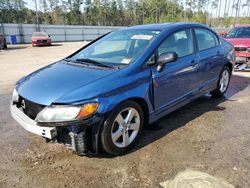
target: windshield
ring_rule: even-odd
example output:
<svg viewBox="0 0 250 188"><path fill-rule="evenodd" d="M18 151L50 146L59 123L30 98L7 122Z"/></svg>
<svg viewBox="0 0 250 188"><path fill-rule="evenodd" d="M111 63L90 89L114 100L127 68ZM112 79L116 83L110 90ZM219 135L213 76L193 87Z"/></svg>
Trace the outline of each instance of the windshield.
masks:
<svg viewBox="0 0 250 188"><path fill-rule="evenodd" d="M150 43L161 31L136 29L137 30L119 30L111 33L92 44L71 57L72 60L85 59L89 59L100 62L111 64L124 64L124 65L132 63L145 49Z"/></svg>
<svg viewBox="0 0 250 188"><path fill-rule="evenodd" d="M40 32L35 32L31 35L34 37L47 37L48 35L46 33Z"/></svg>
<svg viewBox="0 0 250 188"><path fill-rule="evenodd" d="M241 28L236 28L232 29L226 37L227 38L250 38L250 27L243 27Z"/></svg>

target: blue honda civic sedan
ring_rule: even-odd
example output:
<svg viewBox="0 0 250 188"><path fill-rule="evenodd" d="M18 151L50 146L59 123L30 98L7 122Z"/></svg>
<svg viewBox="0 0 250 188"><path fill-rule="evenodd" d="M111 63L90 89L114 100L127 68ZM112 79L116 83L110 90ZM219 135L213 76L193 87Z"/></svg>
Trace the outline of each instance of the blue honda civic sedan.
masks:
<svg viewBox="0 0 250 188"><path fill-rule="evenodd" d="M205 25L190 23L166 23L159 24L145 25L130 27L109 33L95 40L64 59L36 71L18 81L14 90L11 103L11 113L14 119L23 127L30 132L37 134L50 140L54 140L67 146L75 151L79 155L97 154L101 149L112 155L124 154L136 144L145 125L151 124L160 118L201 96L209 92L216 96L221 96L227 91L235 60L234 47L219 36Z"/></svg>

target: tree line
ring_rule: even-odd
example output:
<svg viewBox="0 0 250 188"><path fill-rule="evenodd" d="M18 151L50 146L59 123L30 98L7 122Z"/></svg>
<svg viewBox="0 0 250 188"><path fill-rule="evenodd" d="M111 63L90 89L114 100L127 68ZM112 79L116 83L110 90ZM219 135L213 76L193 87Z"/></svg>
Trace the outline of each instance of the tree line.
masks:
<svg viewBox="0 0 250 188"><path fill-rule="evenodd" d="M0 0L0 23L26 23L33 24L39 22L39 24L56 24L79 25L98 25L121 26L125 26L150 23L169 22L186 22L186 21L206 24L217 27L228 27L236 23L248 23L250 20L250 0L226 0L222 3L223 0L143 0L31 0L34 2L36 1L37 7L37 15L35 9L28 8L27 3L23 0ZM244 14L242 13L244 9Z"/></svg>

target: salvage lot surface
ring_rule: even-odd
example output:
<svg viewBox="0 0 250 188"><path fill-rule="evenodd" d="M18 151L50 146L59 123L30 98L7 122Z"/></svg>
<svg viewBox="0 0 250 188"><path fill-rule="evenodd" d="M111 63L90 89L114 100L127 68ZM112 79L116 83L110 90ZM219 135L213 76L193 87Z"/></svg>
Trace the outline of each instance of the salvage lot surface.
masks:
<svg viewBox="0 0 250 188"><path fill-rule="evenodd" d="M144 131L141 141L135 149L125 156L113 157L102 155L98 157L90 158L77 156L59 144L46 144L43 139L27 132L10 117L9 104L15 81L25 75L37 69L62 58L81 47L84 43L63 43L48 47L41 47L33 48L29 45L23 45L11 47L6 51L0 51L0 157L1 161L0 168L0 187L118 187L160 187L159 183L171 179L177 174L187 169L191 169L207 173L215 177L221 178L236 187L250 187L250 79L250 73L235 73L225 98L217 99L205 96L165 117L153 125L147 127Z"/></svg>

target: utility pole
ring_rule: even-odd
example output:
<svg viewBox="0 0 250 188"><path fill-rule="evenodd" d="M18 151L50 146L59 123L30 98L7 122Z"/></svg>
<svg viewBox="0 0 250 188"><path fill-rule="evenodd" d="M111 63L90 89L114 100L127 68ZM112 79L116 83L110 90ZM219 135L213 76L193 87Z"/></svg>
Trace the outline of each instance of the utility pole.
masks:
<svg viewBox="0 0 250 188"><path fill-rule="evenodd" d="M236 10L233 24L234 28L236 24L236 19L238 18L239 14L239 10L241 2L241 0L238 0L236 6Z"/></svg>
<svg viewBox="0 0 250 188"><path fill-rule="evenodd" d="M218 14L217 17L218 15L218 26L220 26L220 20L221 22L220 17L221 8L222 0L219 0Z"/></svg>
<svg viewBox="0 0 250 188"><path fill-rule="evenodd" d="M40 31L39 19L38 15L37 4L37 0L34 0L35 2L36 18L36 27L37 31Z"/></svg>
<svg viewBox="0 0 250 188"><path fill-rule="evenodd" d="M183 2L183 22L186 22L186 6L187 0Z"/></svg>
<svg viewBox="0 0 250 188"><path fill-rule="evenodd" d="M206 11L206 24L209 25L209 19L210 15L209 10L211 10L211 6L210 1L207 1L206 7L207 7L205 11ZM209 6L210 6L210 7L209 8Z"/></svg>
<svg viewBox="0 0 250 188"><path fill-rule="evenodd" d="M231 4L230 5L231 1L232 0L229 0L227 10L227 17L230 17L229 11L231 7L230 8Z"/></svg>
<svg viewBox="0 0 250 188"><path fill-rule="evenodd" d="M249 11L250 13L250 1L248 0L247 1L247 17L249 17L250 16Z"/></svg>
<svg viewBox="0 0 250 188"><path fill-rule="evenodd" d="M241 0L239 0L238 5L238 11L237 18L239 22L240 12L241 4Z"/></svg>
<svg viewBox="0 0 250 188"><path fill-rule="evenodd" d="M225 0L225 4L224 9L223 17L226 17L226 13L227 5L227 0Z"/></svg>
<svg viewBox="0 0 250 188"><path fill-rule="evenodd" d="M233 2L231 12L231 17L233 17L233 14L235 6L235 0L233 0Z"/></svg>

